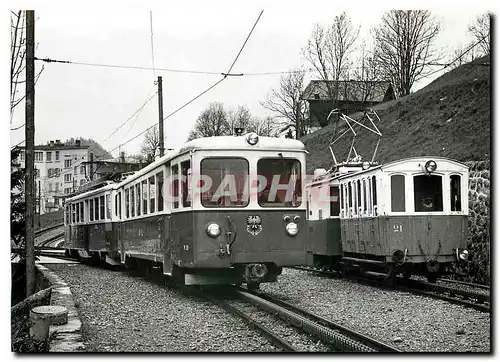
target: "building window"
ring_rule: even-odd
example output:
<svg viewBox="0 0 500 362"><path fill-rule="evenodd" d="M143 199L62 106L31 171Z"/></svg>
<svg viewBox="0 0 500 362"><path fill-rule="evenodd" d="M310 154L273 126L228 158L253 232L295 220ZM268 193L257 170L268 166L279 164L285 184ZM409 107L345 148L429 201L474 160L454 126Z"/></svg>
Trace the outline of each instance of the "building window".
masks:
<svg viewBox="0 0 500 362"><path fill-rule="evenodd" d="M85 166L83 165L81 166L80 167L80 174L85 174Z"/></svg>
<svg viewBox="0 0 500 362"><path fill-rule="evenodd" d="M66 168L70 168L72 164L72 160L70 159L65 159L64 162L64 167Z"/></svg>
<svg viewBox="0 0 500 362"><path fill-rule="evenodd" d="M74 174L77 174L77 171L78 167L76 166L74 166Z"/></svg>
<svg viewBox="0 0 500 362"><path fill-rule="evenodd" d="M55 161L59 161L59 151L55 151Z"/></svg>
<svg viewBox="0 0 500 362"><path fill-rule="evenodd" d="M46 154L46 160L47 162L51 162L52 160L52 153L51 151L47 151Z"/></svg>
<svg viewBox="0 0 500 362"><path fill-rule="evenodd" d="M21 151L20 154L20 160L23 161L25 160L25 151Z"/></svg>
<svg viewBox="0 0 500 362"><path fill-rule="evenodd" d="M391 212L405 212L405 175L392 175L391 178Z"/></svg>
<svg viewBox="0 0 500 362"><path fill-rule="evenodd" d="M65 188L64 191L65 194L70 194L72 189L70 188Z"/></svg>
<svg viewBox="0 0 500 362"><path fill-rule="evenodd" d="M39 178L40 176L40 170L37 168L35 168L35 178Z"/></svg>
<svg viewBox="0 0 500 362"><path fill-rule="evenodd" d="M48 191L51 192L52 192L52 183L49 182L48 185Z"/></svg>
<svg viewBox="0 0 500 362"><path fill-rule="evenodd" d="M59 190L59 183L56 182L55 185L55 192L58 192Z"/></svg>
<svg viewBox="0 0 500 362"><path fill-rule="evenodd" d="M67 182L71 182L72 180L72 175L70 174L65 174L64 177L64 181Z"/></svg>
<svg viewBox="0 0 500 362"><path fill-rule="evenodd" d="M83 179L81 179L80 182L80 186L83 186L85 184L85 180Z"/></svg>
<svg viewBox="0 0 500 362"><path fill-rule="evenodd" d="M35 162L43 162L43 152L35 152Z"/></svg>
<svg viewBox="0 0 500 362"><path fill-rule="evenodd" d="M450 189L451 211L461 211L461 177L458 175L453 175L451 176L450 177Z"/></svg>

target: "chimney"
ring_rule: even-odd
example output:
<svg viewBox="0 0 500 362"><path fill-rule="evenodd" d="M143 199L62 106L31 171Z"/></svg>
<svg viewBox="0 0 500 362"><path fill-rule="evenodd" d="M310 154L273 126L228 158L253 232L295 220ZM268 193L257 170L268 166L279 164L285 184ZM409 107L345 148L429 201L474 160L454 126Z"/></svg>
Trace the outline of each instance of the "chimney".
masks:
<svg viewBox="0 0 500 362"><path fill-rule="evenodd" d="M81 140L77 139L78 140L75 140L76 147L80 147L81 145Z"/></svg>
<svg viewBox="0 0 500 362"><path fill-rule="evenodd" d="M60 140L56 140L55 143L59 145L61 144Z"/></svg>
<svg viewBox="0 0 500 362"><path fill-rule="evenodd" d="M125 163L125 153L126 152L122 151L120 153L120 162Z"/></svg>
<svg viewBox="0 0 500 362"><path fill-rule="evenodd" d="M54 147L54 142L52 139L50 142L50 147Z"/></svg>

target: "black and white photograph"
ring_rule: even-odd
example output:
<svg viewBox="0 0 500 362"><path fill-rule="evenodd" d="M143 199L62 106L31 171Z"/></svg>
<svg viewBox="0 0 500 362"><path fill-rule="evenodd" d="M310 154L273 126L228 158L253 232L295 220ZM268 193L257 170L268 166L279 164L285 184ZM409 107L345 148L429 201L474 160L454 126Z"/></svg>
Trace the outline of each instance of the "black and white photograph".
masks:
<svg viewBox="0 0 500 362"><path fill-rule="evenodd" d="M9 132L4 133L10 148L10 279L5 278L4 290L10 291L10 352L17 357L30 353L171 353L195 356L217 353L304 353L326 357L370 353L492 353L492 305L491 190L493 77L491 51L496 12L483 3L470 3L468 8L435 8L428 3L414 4L341 3L332 1L285 2L210 0L206 1L91 1L83 2L11 3L3 15L10 40L10 89Z"/></svg>

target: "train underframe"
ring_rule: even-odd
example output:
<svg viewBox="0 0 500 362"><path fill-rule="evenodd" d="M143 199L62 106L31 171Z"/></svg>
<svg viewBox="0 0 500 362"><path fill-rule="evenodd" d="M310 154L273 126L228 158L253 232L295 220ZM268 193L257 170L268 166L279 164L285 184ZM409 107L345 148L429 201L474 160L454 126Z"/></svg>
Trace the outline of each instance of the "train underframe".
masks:
<svg viewBox="0 0 500 362"><path fill-rule="evenodd" d="M467 262L462 261L458 262L455 255L442 255L435 259L426 260L425 256L409 256L403 261L394 262L392 256L378 256L362 254L346 253L343 256L339 255L327 255L313 254L313 267L323 270L339 271L345 274L353 273L357 273L385 280L391 283L395 283L398 274L402 274L404 281L408 281L412 275L425 276L429 282L434 283L438 277L449 274L456 273L458 269L463 268Z"/></svg>

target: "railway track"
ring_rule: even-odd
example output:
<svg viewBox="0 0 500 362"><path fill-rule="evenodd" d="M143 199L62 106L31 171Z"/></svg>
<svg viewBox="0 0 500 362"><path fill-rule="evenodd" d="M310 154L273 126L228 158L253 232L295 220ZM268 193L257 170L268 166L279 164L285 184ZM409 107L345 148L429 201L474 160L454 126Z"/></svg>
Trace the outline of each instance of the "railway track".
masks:
<svg viewBox="0 0 500 362"><path fill-rule="evenodd" d="M437 284L428 283L424 281L411 279L408 284L404 285L402 278L397 278L397 283L394 287L387 283L371 278L354 276L356 281L365 283L371 285L375 285L386 288L391 288L404 291L411 292L415 294L423 295L473 308L481 311L490 312L490 302L489 287L477 284L461 282L456 284L461 286L454 287L444 285L439 282L451 282L447 279L439 279ZM339 277L341 274L337 272L316 270L316 269L307 267L297 266L291 268L299 270L313 272L320 275L332 277Z"/></svg>
<svg viewBox="0 0 500 362"><path fill-rule="evenodd" d="M236 289L232 291L234 296L276 316L307 335L311 335L330 347L332 351L351 352L400 352L395 348L333 322L325 319L312 313L271 296L260 292L249 292L243 289ZM262 331L265 336L271 336L269 340L285 351L297 351L295 348L271 331ZM228 309L225 301L216 298L216 303L224 303L220 305L230 312L234 313L246 320L255 327L260 329L258 322L252 321L252 317L247 315L243 316L241 311L234 312L232 306Z"/></svg>

